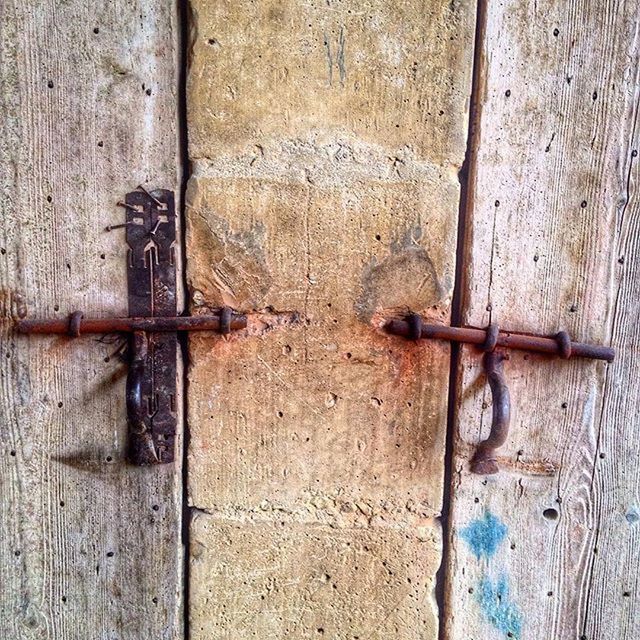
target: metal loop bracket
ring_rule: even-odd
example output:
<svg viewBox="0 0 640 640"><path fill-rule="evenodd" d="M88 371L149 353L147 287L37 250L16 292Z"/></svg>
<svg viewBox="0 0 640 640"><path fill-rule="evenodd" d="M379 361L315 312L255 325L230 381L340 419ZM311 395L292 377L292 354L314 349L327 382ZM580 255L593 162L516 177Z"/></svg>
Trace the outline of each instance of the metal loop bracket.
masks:
<svg viewBox="0 0 640 640"><path fill-rule="evenodd" d="M69 336L74 337L78 337L81 335L80 331L83 314L81 311L74 311L69 317L68 328L68 332Z"/></svg>
<svg viewBox="0 0 640 640"><path fill-rule="evenodd" d="M407 317L407 321L409 326L409 333L407 337L411 340L416 341L422 337L422 328L423 322L422 317L418 314L411 314Z"/></svg>
<svg viewBox="0 0 640 640"><path fill-rule="evenodd" d="M571 358L572 354L572 346L570 338L568 333L564 330L559 332L555 336L559 346L560 354L563 359L567 359Z"/></svg>
<svg viewBox="0 0 640 640"><path fill-rule="evenodd" d="M486 337L484 342L482 346L483 351L488 352L492 352L496 349L499 333L499 328L497 324L493 323L487 327L486 332Z"/></svg>

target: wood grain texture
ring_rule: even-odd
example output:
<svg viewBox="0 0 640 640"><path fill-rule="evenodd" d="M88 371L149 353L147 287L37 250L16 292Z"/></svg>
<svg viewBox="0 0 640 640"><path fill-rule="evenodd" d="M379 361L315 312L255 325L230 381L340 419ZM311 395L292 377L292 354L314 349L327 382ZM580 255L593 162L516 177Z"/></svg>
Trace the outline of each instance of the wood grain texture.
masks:
<svg viewBox="0 0 640 640"><path fill-rule="evenodd" d="M248 330L227 338L190 336L189 409L189 497L197 515L192 527L190 620L193 639L252 637L330 638L435 638L438 632L433 579L442 554L438 518L441 510L449 355L447 344L409 343L380 331L382 316L414 308L447 323L453 283L459 189L457 172L464 155L473 19L470 3L426 2L290 2L193 3L193 43L188 87L191 175L187 199L188 281L195 313L226 304L250 314Z"/></svg>
<svg viewBox="0 0 640 640"><path fill-rule="evenodd" d="M0 593L0 637L15 639L165 639L181 637L181 613L180 476L178 468L138 469L125 464L124 366L116 358L106 359L116 345L97 343L92 337L76 339L17 336L11 332L11 317L63 317L77 308L95 316L127 313L124 233L104 233L105 226L125 219L115 203L139 183L176 189L176 19L173 5L159 2L6 2L0 7L0 111L3 120L0 141L0 308L3 320L0 347L0 563L3 568Z"/></svg>
<svg viewBox="0 0 640 640"><path fill-rule="evenodd" d="M637 381L639 325L638 217L637 178L640 22L635 2L551 2L543 5L532 0L487 5L482 43L479 126L474 139L474 167L470 187L465 265L463 323L484 327L492 320L507 329L551 333L565 328L576 339L612 344L619 352L613 365L583 361L554 361L545 357L513 353L505 366L513 404L511 433L499 459L502 471L494 477L471 476L468 465L475 444L489 433L492 400L480 367L480 353L464 348L459 372L449 565L447 636L457 640L512 637L526 639L572 638L576 639L635 638L639 635L637 568L640 559L637 407L640 399Z"/></svg>

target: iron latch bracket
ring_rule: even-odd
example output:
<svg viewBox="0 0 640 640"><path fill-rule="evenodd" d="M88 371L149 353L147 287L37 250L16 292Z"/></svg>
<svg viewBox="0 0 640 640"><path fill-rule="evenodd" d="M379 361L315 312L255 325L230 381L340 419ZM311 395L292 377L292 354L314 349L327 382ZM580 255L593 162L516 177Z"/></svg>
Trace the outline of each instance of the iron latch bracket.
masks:
<svg viewBox="0 0 640 640"><path fill-rule="evenodd" d="M126 395L129 430L128 458L136 464L142 465L174 461L175 443L177 423L176 394L177 376L177 332L148 332L137 330L129 338L129 370L127 378ZM128 245L127 270L129 315L135 317L176 317L176 269L175 258L176 222L174 194L167 190L158 190L153 193L137 190L127 194L124 203L126 210L126 240Z"/></svg>
<svg viewBox="0 0 640 640"><path fill-rule="evenodd" d="M64 334L76 337L86 334L108 334L120 332L129 334L127 353L129 367L126 385L126 402L128 425L127 457L135 465L148 465L173 462L175 455L178 413L177 402L177 355L179 331L213 331L223 334L247 327L247 317L225 307L216 315L177 316L176 285L176 219L174 193L168 190L148 191L141 187L127 195L124 202L118 203L126 209L126 220L124 224L107 227L108 231L125 226L128 249L127 269L129 318L84 318L81 312L73 312L68 319L42 320L21 319L15 326L21 333Z"/></svg>

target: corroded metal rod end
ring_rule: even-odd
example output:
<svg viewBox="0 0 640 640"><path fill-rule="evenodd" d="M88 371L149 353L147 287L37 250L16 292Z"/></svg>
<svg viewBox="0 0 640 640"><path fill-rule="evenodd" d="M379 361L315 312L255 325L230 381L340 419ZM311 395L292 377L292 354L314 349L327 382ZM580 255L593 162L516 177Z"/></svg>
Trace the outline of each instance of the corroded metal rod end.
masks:
<svg viewBox="0 0 640 640"><path fill-rule="evenodd" d="M470 464L470 469L472 473L479 475L493 475L498 473L499 469L496 458L492 454L493 452L489 453L488 451L484 450L479 447L476 452Z"/></svg>

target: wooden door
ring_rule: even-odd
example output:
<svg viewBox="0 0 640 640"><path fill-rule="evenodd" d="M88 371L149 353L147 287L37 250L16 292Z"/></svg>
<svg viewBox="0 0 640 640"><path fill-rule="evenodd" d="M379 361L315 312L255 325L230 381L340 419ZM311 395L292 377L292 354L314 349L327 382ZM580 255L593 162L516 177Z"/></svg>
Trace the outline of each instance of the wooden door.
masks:
<svg viewBox="0 0 640 640"><path fill-rule="evenodd" d="M298 0L86 3L12 2L0 6L0 186L0 392L2 452L0 459L0 638L59 640L304 638L429 640L637 638L638 499L637 477L638 325L637 210L638 10L631 2L480 2L428 0ZM110 340L17 337L12 328L16 317L63 317L78 308L90 316L127 315L124 234L103 227L123 220L116 201L139 184L187 192L180 206L184 244L179 269L185 310L195 316L229 306L248 315L248 328L226 337L204 334L185 337L184 418L180 426L186 446L173 465L137 469L126 462L125 368ZM478 350L435 341L408 341L382 331L386 319L412 310L439 324L488 325L547 334L566 328L575 339L614 345L618 353L614 365L513 353L504 367L514 403L510 437L499 454L500 473L489 478L472 474L468 462L490 426L491 401Z"/></svg>
<svg viewBox="0 0 640 640"><path fill-rule="evenodd" d="M576 339L611 344L618 350L613 364L575 360L563 361L513 352L505 367L513 402L511 433L500 457L501 473L488 479L471 474L467 464L476 442L487 434L492 411L477 352L464 348L457 370L447 569L446 637L458 639L504 638L597 640L639 637L637 566L640 559L638 473L638 320L638 181L639 17L637 4L622 2L540 2L525 1L481 4L479 12L470 173L465 207L461 323L482 326L495 321L506 329L552 333L564 328Z"/></svg>
<svg viewBox="0 0 640 640"><path fill-rule="evenodd" d="M125 216L115 203L139 184L177 189L177 63L175 6L162 1L93 3L73 2L3 2L0 8L0 209L0 307L3 319L0 346L1 455L0 460L0 637L8 639L46 639L155 640L182 637L181 475L171 465L150 471L125 464L126 422L124 407L125 364L112 355L117 345L87 337L78 339L18 336L11 331L14 317L65 317L76 309L90 316L127 315L124 230L104 231L107 225L121 222Z"/></svg>

